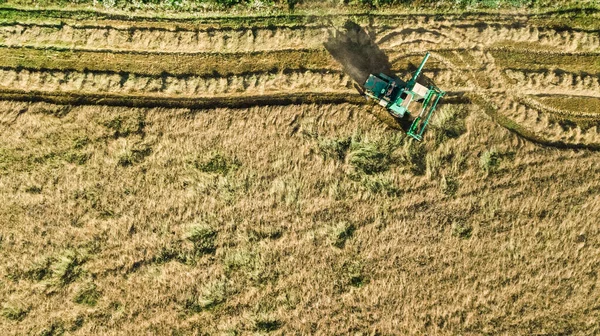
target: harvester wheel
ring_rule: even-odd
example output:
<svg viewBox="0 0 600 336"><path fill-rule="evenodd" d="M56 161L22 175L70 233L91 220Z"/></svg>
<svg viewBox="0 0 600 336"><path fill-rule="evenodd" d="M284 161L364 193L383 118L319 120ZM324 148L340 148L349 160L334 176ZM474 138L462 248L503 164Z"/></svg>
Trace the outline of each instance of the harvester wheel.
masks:
<svg viewBox="0 0 600 336"><path fill-rule="evenodd" d="M353 83L353 87L358 91L360 95L364 96L368 99L370 99L366 95L364 91L361 86L356 83Z"/></svg>

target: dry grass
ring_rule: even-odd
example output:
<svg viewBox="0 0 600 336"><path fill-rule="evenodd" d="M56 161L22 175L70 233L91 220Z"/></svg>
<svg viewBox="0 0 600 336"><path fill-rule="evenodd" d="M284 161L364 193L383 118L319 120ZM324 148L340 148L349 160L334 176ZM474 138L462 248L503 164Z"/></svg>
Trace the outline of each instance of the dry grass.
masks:
<svg viewBox="0 0 600 336"><path fill-rule="evenodd" d="M595 53L600 43L596 31L530 26L530 18L552 26L552 19L572 18L580 28L596 27L579 11L536 16L504 14L429 15L362 15L357 20L375 30L377 46L403 76L421 60L423 50L434 51L424 75L454 95L441 106L422 143L407 139L389 113L356 95L348 77L321 45L332 23L323 17L299 16L175 19L128 18L90 12L24 12L1 10L1 37L19 47L0 47L2 96L29 99L44 98L77 106L1 101L0 109L0 329L14 335L249 334L469 334L600 334L600 296L598 292L600 185L599 153L585 148L599 148L595 98L575 98L564 95L597 96L599 64ZM227 106L231 108L189 109L107 107L108 103L132 106ZM68 20L69 24L43 24L45 20ZM578 148L570 151L538 145ZM524 48L534 44L542 47L532 52ZM351 38L372 38L366 33Z"/></svg>
<svg viewBox="0 0 600 336"><path fill-rule="evenodd" d="M0 200L1 242L0 297L5 304L0 326L11 334L68 333L79 335L161 333L251 334L255 332L341 334L355 333L408 334L592 334L600 332L596 268L600 251L597 222L600 209L598 157L597 152L545 149L524 142L492 122L479 110L469 106L447 107L441 112L422 145L408 140L352 105L311 105L205 110L128 109L86 106L66 109L44 104L3 103L0 136ZM124 166L123 154L146 148L147 152ZM88 157L81 162L69 162L69 153Z"/></svg>

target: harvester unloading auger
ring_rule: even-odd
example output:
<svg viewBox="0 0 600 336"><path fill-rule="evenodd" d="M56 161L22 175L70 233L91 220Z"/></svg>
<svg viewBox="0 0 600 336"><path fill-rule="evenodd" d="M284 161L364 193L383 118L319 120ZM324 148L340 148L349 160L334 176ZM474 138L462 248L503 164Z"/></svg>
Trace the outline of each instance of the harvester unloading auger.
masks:
<svg viewBox="0 0 600 336"><path fill-rule="evenodd" d="M433 84L427 88L416 81L431 53L427 52L419 67L408 82L403 81L397 77L392 78L382 73L377 75L371 74L364 84L365 95L377 101L382 106L386 108L393 116L400 119L410 115L409 104L413 101L422 102L421 112L413 119L411 126L406 133L418 141L422 140L423 134L428 123L436 108L438 103L446 93Z"/></svg>

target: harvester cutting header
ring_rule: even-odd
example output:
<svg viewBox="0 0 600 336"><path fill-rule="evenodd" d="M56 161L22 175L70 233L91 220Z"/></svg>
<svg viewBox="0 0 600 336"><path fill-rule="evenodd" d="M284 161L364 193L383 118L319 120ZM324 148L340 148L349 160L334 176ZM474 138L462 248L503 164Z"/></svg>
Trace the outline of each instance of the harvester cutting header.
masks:
<svg viewBox="0 0 600 336"><path fill-rule="evenodd" d="M424 131L440 100L446 93L434 85L427 87L416 82L422 70L431 53L427 52L419 67L408 82L404 82L399 78L395 76L391 77L381 73L377 75L371 74L364 84L365 95L373 99L388 110L390 114L399 119L411 116L409 106L412 101L420 103L420 112L413 120L407 134L417 140L422 140Z"/></svg>

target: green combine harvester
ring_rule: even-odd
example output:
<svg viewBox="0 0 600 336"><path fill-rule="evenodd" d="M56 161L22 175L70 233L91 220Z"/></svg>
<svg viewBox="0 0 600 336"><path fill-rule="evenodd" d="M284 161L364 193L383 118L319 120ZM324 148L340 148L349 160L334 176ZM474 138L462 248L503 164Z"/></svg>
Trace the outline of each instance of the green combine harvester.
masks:
<svg viewBox="0 0 600 336"><path fill-rule="evenodd" d="M413 120L407 134L417 140L421 141L426 127L435 110L438 103L446 93L434 85L432 85L428 88L416 82L431 53L427 52L419 67L408 82L403 81L397 77L393 78L381 73L377 75L370 74L364 85L365 94L376 101L390 112L395 118L403 118L410 115L409 106L412 101L422 102L421 111Z"/></svg>

